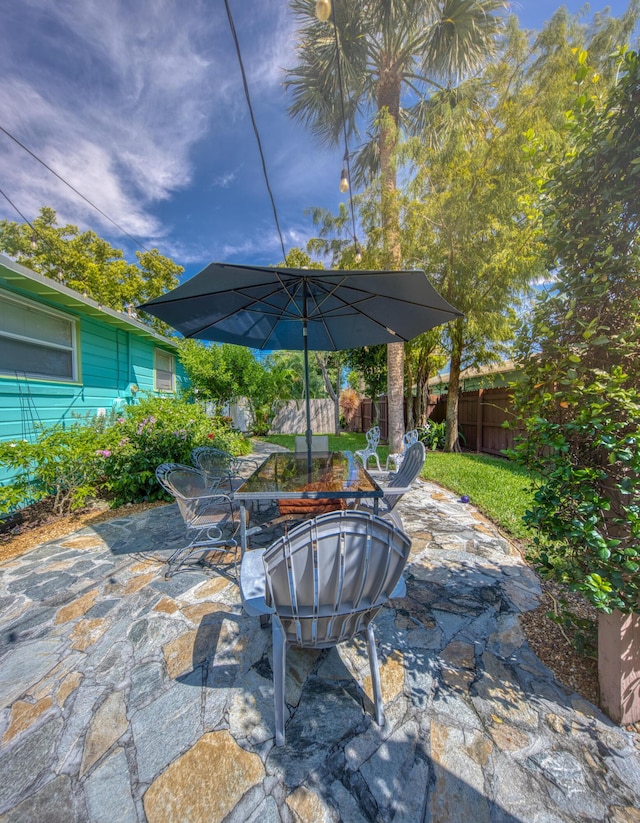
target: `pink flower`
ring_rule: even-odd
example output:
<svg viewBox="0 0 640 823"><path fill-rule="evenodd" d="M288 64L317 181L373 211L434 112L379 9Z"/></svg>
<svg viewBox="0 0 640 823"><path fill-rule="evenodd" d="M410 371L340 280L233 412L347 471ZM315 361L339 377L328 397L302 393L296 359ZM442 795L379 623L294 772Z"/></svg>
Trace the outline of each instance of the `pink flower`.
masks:
<svg viewBox="0 0 640 823"><path fill-rule="evenodd" d="M105 458L109 457L111 455L111 451L108 449L102 449L96 451L96 455L101 456Z"/></svg>

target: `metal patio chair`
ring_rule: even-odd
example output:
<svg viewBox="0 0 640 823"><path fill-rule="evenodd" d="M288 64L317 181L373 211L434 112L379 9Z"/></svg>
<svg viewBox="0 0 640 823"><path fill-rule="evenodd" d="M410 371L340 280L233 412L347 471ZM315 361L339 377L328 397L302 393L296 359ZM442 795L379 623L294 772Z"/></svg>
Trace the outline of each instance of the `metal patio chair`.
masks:
<svg viewBox="0 0 640 823"><path fill-rule="evenodd" d="M325 514L303 523L265 549L245 552L241 567L241 592L245 610L252 616L272 615L274 698L275 710L276 746L284 745L285 685L286 650L290 646L320 649L331 647L366 632L377 725L384 726L384 715L375 639L372 620L389 598L405 596L406 588L402 575L412 545L409 537L389 522L367 512L345 511Z"/></svg>
<svg viewBox="0 0 640 823"><path fill-rule="evenodd" d="M357 450L353 453L362 461L365 469L367 469L369 461L372 457L374 459L377 466L377 471L382 472L378 454L377 453L377 448L379 444L380 436L380 430L379 426L372 426L366 433L367 447L363 450Z"/></svg>
<svg viewBox="0 0 640 823"><path fill-rule="evenodd" d="M398 471L407 449L409 446L418 441L419 437L418 429L413 429L406 432L403 436L403 450L399 453L390 453L387 458L385 466L385 471ZM394 466L391 468L390 464Z"/></svg>
<svg viewBox="0 0 640 823"><path fill-rule="evenodd" d="M194 553L200 553L198 564L203 565L206 555L212 551L223 553L233 551L233 564L236 564L237 543L234 537L240 522L236 519L232 498L227 494L212 488L210 480L202 470L193 467L172 463L165 463L156 468L156 478L166 491L175 498L188 533L193 535L189 544L176 550L167 561L168 567L164 577L169 578L179 571Z"/></svg>
<svg viewBox="0 0 640 823"><path fill-rule="evenodd" d="M222 486L231 492L235 491L244 481L243 471L251 473L258 468L259 462L251 458L237 457L223 450L211 447L199 447L192 450L191 458L195 466L203 471L214 487Z"/></svg>
<svg viewBox="0 0 640 823"><path fill-rule="evenodd" d="M396 473L390 475L390 481L384 485L380 484L384 492L384 496L378 502L378 509L380 516L391 520L399 530L403 530L403 525L399 513L394 509L403 495L410 491L413 483L420 473L425 461L425 451L424 444L418 440L407 448L399 469ZM367 497L356 502L355 509L373 510L373 501Z"/></svg>

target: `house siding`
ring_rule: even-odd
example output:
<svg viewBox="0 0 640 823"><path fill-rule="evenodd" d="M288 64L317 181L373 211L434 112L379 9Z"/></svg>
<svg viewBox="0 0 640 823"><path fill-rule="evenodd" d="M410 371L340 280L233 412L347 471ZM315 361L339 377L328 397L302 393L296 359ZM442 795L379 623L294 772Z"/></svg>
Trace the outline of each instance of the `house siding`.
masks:
<svg viewBox="0 0 640 823"><path fill-rule="evenodd" d="M11 271L11 282L3 279L3 269L0 265L0 288L44 307L50 307L76 320L78 380L73 382L37 379L18 374L0 374L0 440L33 439L39 426L70 425L85 417L121 409L145 393L155 393L154 378L154 350L159 348L174 355L176 392L189 381L175 354L175 347L158 339L126 322L125 318L116 318L116 325L111 317L91 317L83 315L83 307L61 306L59 299L49 299L41 292L34 296L33 290L16 287L16 271ZM136 384L140 392L133 394L130 390L131 384ZM0 345L0 366L6 366L2 361L2 351ZM100 315L93 305L90 310Z"/></svg>

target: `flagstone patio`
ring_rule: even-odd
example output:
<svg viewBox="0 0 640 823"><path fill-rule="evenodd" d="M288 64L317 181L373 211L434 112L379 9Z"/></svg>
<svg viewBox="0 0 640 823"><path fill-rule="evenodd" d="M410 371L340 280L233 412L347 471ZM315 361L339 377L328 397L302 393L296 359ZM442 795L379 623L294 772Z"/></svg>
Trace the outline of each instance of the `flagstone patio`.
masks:
<svg viewBox="0 0 640 823"><path fill-rule="evenodd" d="M203 570L185 571L166 581L161 560L185 539L177 507L172 505L103 523L38 547L0 567L0 823L97 823L247 821L382 821L570 823L577 820L640 822L640 736L615 727L596 707L562 687L529 648L519 625L519 614L538 605L538 580L507 541L473 508L434 485L419 481L399 506L413 543L406 598L383 611L375 620L387 725L380 729L373 720L367 656L358 641L321 654L293 650L288 654L286 747L274 748L270 631L243 614L235 580ZM267 544L275 535L267 530L253 541Z"/></svg>

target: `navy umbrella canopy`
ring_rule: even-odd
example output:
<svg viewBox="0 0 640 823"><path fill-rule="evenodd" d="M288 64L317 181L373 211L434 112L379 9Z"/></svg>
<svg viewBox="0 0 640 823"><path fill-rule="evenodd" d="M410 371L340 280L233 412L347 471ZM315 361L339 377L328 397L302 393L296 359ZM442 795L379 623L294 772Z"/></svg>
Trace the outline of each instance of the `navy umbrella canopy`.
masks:
<svg viewBox="0 0 640 823"><path fill-rule="evenodd" d="M175 289L137 307L154 315L180 331L186 337L236 344L263 350L334 351L384 343L408 341L426 330L463 315L438 294L423 271L355 271L300 269L211 263L199 273ZM305 378L307 393L307 441L310 452L311 433L308 391L308 363L305 355Z"/></svg>

